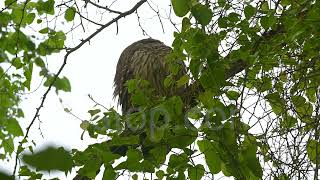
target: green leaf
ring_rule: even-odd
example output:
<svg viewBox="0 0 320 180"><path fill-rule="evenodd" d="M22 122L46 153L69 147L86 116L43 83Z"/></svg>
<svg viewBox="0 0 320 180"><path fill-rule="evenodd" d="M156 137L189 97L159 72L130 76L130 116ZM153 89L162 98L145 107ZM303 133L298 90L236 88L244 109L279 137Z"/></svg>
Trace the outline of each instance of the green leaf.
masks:
<svg viewBox="0 0 320 180"><path fill-rule="evenodd" d="M21 21L22 23L23 13L22 9L16 8L12 10L11 16L14 23L19 24Z"/></svg>
<svg viewBox="0 0 320 180"><path fill-rule="evenodd" d="M37 57L37 59L36 57L34 61L36 65L42 68L46 67L45 66L45 64L43 60L39 57Z"/></svg>
<svg viewBox="0 0 320 180"><path fill-rule="evenodd" d="M226 94L227 97L231 100L237 100L239 98L240 94L238 92L234 91L228 91Z"/></svg>
<svg viewBox="0 0 320 180"><path fill-rule="evenodd" d="M114 168L117 170L123 169L127 169L131 171L131 172L135 172L142 171L143 167L141 165L143 164L139 162L142 158L142 154L139 150L135 149L129 149L127 152L127 160L121 163L117 166Z"/></svg>
<svg viewBox="0 0 320 180"><path fill-rule="evenodd" d="M190 70L192 74L195 78L198 78L200 70L200 68L202 64L200 60L198 59L191 59L189 66Z"/></svg>
<svg viewBox="0 0 320 180"><path fill-rule="evenodd" d="M145 80L139 80L136 87L134 88L136 88L132 94L133 94L131 98L133 104L141 106L147 106L151 104L153 102L151 101L150 101L152 94L154 90L149 82Z"/></svg>
<svg viewBox="0 0 320 180"><path fill-rule="evenodd" d="M316 102L317 98L316 97L316 88L315 87L317 86L313 85L315 86L311 86L306 89L306 95L309 101L312 102Z"/></svg>
<svg viewBox="0 0 320 180"><path fill-rule="evenodd" d="M271 78L267 77L262 77L264 78L258 79L256 81L256 85L255 85L258 91L260 92L264 92L269 90L272 89L272 82Z"/></svg>
<svg viewBox="0 0 320 180"><path fill-rule="evenodd" d="M313 163L320 162L320 142L318 142L315 140L312 139L308 141L307 146L307 153L309 158ZM317 159L318 157L318 161Z"/></svg>
<svg viewBox="0 0 320 180"><path fill-rule="evenodd" d="M61 147L60 148L50 147L50 146L36 153L29 155L27 154L23 155L23 159L25 163L34 167L38 170L47 170L45 171L57 170L61 171L66 172L66 173L71 171L73 163L71 156L68 152Z"/></svg>
<svg viewBox="0 0 320 180"><path fill-rule="evenodd" d="M19 175L20 176L28 176L30 180L31 179L42 179L43 174L31 171L27 166L22 166L21 168L20 166Z"/></svg>
<svg viewBox="0 0 320 180"><path fill-rule="evenodd" d="M106 180L116 180L117 178L117 174L113 168L110 164L104 164L105 168L103 176L103 178L101 179Z"/></svg>
<svg viewBox="0 0 320 180"><path fill-rule="evenodd" d="M226 4L226 0L218 0L218 3L220 7L224 7Z"/></svg>
<svg viewBox="0 0 320 180"><path fill-rule="evenodd" d="M256 10L253 6L249 5L245 7L244 12L246 19L250 19L253 15L254 16Z"/></svg>
<svg viewBox="0 0 320 180"><path fill-rule="evenodd" d="M7 12L2 12L0 18L0 22L5 28L11 20L11 15Z"/></svg>
<svg viewBox="0 0 320 180"><path fill-rule="evenodd" d="M66 92L70 92L71 90L71 86L69 81L66 77L60 78L58 77L55 82L53 86L56 87L57 92L59 90L61 90ZM55 77L49 76L44 84L44 86L48 87L52 82L54 78Z"/></svg>
<svg viewBox="0 0 320 180"><path fill-rule="evenodd" d="M14 136L23 136L23 132L17 120L12 118L12 119L7 120L6 123L7 121L6 126L6 130L11 134Z"/></svg>
<svg viewBox="0 0 320 180"><path fill-rule="evenodd" d="M180 87L186 85L189 81L189 76L187 75L185 75L181 77L177 82L177 86Z"/></svg>
<svg viewBox="0 0 320 180"><path fill-rule="evenodd" d="M188 116L189 118L197 120L201 118L202 116L203 118L203 115L201 111L202 111L202 109L195 106L196 107L191 108L188 112Z"/></svg>
<svg viewBox="0 0 320 180"><path fill-rule="evenodd" d="M297 119L291 116L287 115L286 115L282 121L280 123L281 128L291 128L295 126L297 122Z"/></svg>
<svg viewBox="0 0 320 180"><path fill-rule="evenodd" d="M41 34L47 34L49 32L49 28L47 27L42 29L39 31Z"/></svg>
<svg viewBox="0 0 320 180"><path fill-rule="evenodd" d="M280 114L284 112L284 108L286 107L285 105L285 101L281 98L278 92L274 92L274 93L269 94L264 97L269 101L269 102L275 114Z"/></svg>
<svg viewBox="0 0 320 180"><path fill-rule="evenodd" d="M232 12L234 13L230 13L227 18L228 18L229 21L233 23L235 23L239 21L240 19L240 15L236 13Z"/></svg>
<svg viewBox="0 0 320 180"><path fill-rule="evenodd" d="M17 117L25 117L24 114L23 110L19 108L17 111Z"/></svg>
<svg viewBox="0 0 320 180"><path fill-rule="evenodd" d="M55 84L55 87L59 90L65 91L66 92L70 92L71 90L71 86L69 80L65 77L64 76L61 80L60 78L58 79L57 80Z"/></svg>
<svg viewBox="0 0 320 180"><path fill-rule="evenodd" d="M221 163L222 163L218 153L216 150L216 144L207 140L200 140L202 141L198 141L198 143L197 143L201 152L204 153L206 162L211 172L215 174L219 173L221 170Z"/></svg>
<svg viewBox="0 0 320 180"><path fill-rule="evenodd" d="M282 0L280 3L281 5L286 6L291 4L291 1L289 0Z"/></svg>
<svg viewBox="0 0 320 180"><path fill-rule="evenodd" d="M122 124L119 122L122 120L120 116L114 109L111 109L107 112L103 113L104 115L98 122L98 126L102 128L118 130L121 130L122 128Z"/></svg>
<svg viewBox="0 0 320 180"><path fill-rule="evenodd" d="M138 180L138 175L136 174L135 173L132 177L133 180Z"/></svg>
<svg viewBox="0 0 320 180"><path fill-rule="evenodd" d="M229 20L225 17L220 17L218 20L218 24L220 28L227 28L229 26L228 21Z"/></svg>
<svg viewBox="0 0 320 180"><path fill-rule="evenodd" d="M260 178L262 178L263 171L262 173L262 168L256 155L257 147L255 138L251 136L245 136L244 142L243 142L241 146L240 159L241 163L245 165L248 169L249 171L248 173L244 173L249 177L251 177L249 172L251 171L255 176L256 177L260 179ZM246 168L243 167L243 168L246 172Z"/></svg>
<svg viewBox="0 0 320 180"><path fill-rule="evenodd" d="M86 176L90 179L95 179L97 170L100 169L101 165L102 165L101 154L101 148L99 148L99 145L101 144L95 144L89 147L83 152L77 152L73 158L75 161L83 166L82 168L78 170L78 174L83 175L81 176ZM107 149L104 149L104 151L108 152Z"/></svg>
<svg viewBox="0 0 320 180"><path fill-rule="evenodd" d="M271 27L273 27L277 20L275 16L271 15L269 16L265 16L261 17L260 22L263 28L267 30Z"/></svg>
<svg viewBox="0 0 320 180"><path fill-rule="evenodd" d="M138 81L135 79L131 79L127 81L126 84L127 88L129 93L131 93L137 89L138 87Z"/></svg>
<svg viewBox="0 0 320 180"><path fill-rule="evenodd" d="M291 99L292 99L292 103L297 107L303 107L305 105L306 101L307 100L303 97L301 96L292 96Z"/></svg>
<svg viewBox="0 0 320 180"><path fill-rule="evenodd" d="M189 11L190 10L191 0L171 0L171 1L173 8L174 11L177 16L182 17L186 15Z"/></svg>
<svg viewBox="0 0 320 180"><path fill-rule="evenodd" d="M202 25L205 26L209 24L212 18L213 14L210 8L206 6L201 4L196 4L198 5L193 6L191 10L192 15L193 15L198 22Z"/></svg>
<svg viewBox="0 0 320 180"><path fill-rule="evenodd" d="M86 121L82 121L80 125L80 126L83 130L87 130L90 125L90 123L89 122L85 120Z"/></svg>
<svg viewBox="0 0 320 180"><path fill-rule="evenodd" d="M73 20L74 20L74 19L76 12L76 8L75 7L71 7L66 10L64 18L69 22Z"/></svg>
<svg viewBox="0 0 320 180"><path fill-rule="evenodd" d="M28 13L25 18L24 21L28 24L32 24L33 20L34 22L35 17L35 13Z"/></svg>
<svg viewBox="0 0 320 180"><path fill-rule="evenodd" d="M181 126L175 126L172 130L173 134L164 134L164 138L162 139L166 139L168 144L170 144L170 147L175 148L183 148L193 143L198 135L198 133L195 128L189 127L188 128Z"/></svg>
<svg viewBox="0 0 320 180"><path fill-rule="evenodd" d="M209 68L204 71L200 78L200 82L202 86L206 89L209 89L216 93L219 92L220 88L225 84L225 70L222 66L224 65L220 64L221 66L219 66L217 62L216 65Z"/></svg>
<svg viewBox="0 0 320 180"><path fill-rule="evenodd" d="M13 141L13 139L11 138L7 138L9 139L5 139L1 140L3 141L1 145L2 146L3 146L5 153L9 153L10 155L14 150L14 146L15 148Z"/></svg>
<svg viewBox="0 0 320 180"><path fill-rule="evenodd" d="M261 6L261 9L264 11L268 11L269 9L268 1L264 1Z"/></svg>
<svg viewBox="0 0 320 180"><path fill-rule="evenodd" d="M195 167L193 166L188 168L188 175L190 179L191 180L201 180L202 176L203 178L204 173L204 169L203 165L199 164L198 163Z"/></svg>
<svg viewBox="0 0 320 180"><path fill-rule="evenodd" d="M160 145L158 145L150 150L149 152L153 163L154 163L155 166L158 166L164 163L166 159L166 156L168 152L168 147L167 147L164 145L158 144Z"/></svg>
<svg viewBox="0 0 320 180"><path fill-rule="evenodd" d="M187 164L189 160L187 155L184 153L177 155L176 154L172 154L170 157L168 165L169 167L176 171L181 171L185 170L188 164Z"/></svg>
<svg viewBox="0 0 320 180"><path fill-rule="evenodd" d="M29 66L25 67L24 68L24 75L26 79L23 83L24 86L29 90L30 90L30 88L32 77L33 67L33 63L29 63Z"/></svg>
<svg viewBox="0 0 320 180"><path fill-rule="evenodd" d="M160 127L156 127L149 131L148 132L148 137L150 137L150 140L153 142L158 142L162 140L166 129L166 126L162 126Z"/></svg>
<svg viewBox="0 0 320 180"><path fill-rule="evenodd" d="M296 112L297 112L300 118L310 117L312 115L313 111L313 107L311 103L308 102L307 103L305 98L301 96L292 96L291 99L292 99L292 103L294 104Z"/></svg>
<svg viewBox="0 0 320 180"><path fill-rule="evenodd" d="M52 30L49 34L49 38L45 41L41 43L40 42L39 49L41 45L42 46L44 53L50 54L52 53L56 53L60 52L61 49L64 48L64 43L66 39L64 32L60 31L56 32ZM42 55L41 53L40 55Z"/></svg>
<svg viewBox="0 0 320 180"><path fill-rule="evenodd" d="M269 26L268 17L264 16L262 17L261 17L260 21L261 25L264 29L268 30Z"/></svg>
<svg viewBox="0 0 320 180"><path fill-rule="evenodd" d="M5 0L5 6L10 6L8 5L16 4L17 1L15 0Z"/></svg>
<svg viewBox="0 0 320 180"><path fill-rule="evenodd" d="M17 69L23 68L22 67L23 65L20 58L14 58L12 61L12 65Z"/></svg>
<svg viewBox="0 0 320 180"><path fill-rule="evenodd" d="M49 0L44 2L41 0L38 3L38 4L37 8L39 13L41 14L43 12L47 14L54 15L54 8L55 0ZM40 8L40 12L39 10Z"/></svg>
<svg viewBox="0 0 320 180"><path fill-rule="evenodd" d="M156 172L156 175L159 180L162 180L164 178L165 174L163 170L160 170Z"/></svg>
<svg viewBox="0 0 320 180"><path fill-rule="evenodd" d="M182 25L181 30L182 28L182 32L186 32L191 26L192 25L189 18L185 17L184 17L182 21Z"/></svg>
<svg viewBox="0 0 320 180"><path fill-rule="evenodd" d="M167 88L171 86L174 82L173 78L171 77L173 76L167 76L164 81L164 85L166 89Z"/></svg>
<svg viewBox="0 0 320 180"><path fill-rule="evenodd" d="M152 173L154 173L155 169L155 166L148 160L143 160L140 164L140 165L142 169L142 171Z"/></svg>
<svg viewBox="0 0 320 180"><path fill-rule="evenodd" d="M101 112L101 110L99 109L92 109L94 110L89 110L88 113L92 116L93 116Z"/></svg>

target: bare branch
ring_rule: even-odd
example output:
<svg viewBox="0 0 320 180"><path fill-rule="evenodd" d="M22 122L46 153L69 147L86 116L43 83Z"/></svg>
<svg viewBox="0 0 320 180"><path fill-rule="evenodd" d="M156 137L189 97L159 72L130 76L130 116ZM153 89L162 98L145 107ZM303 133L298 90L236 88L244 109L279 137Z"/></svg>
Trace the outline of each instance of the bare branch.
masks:
<svg viewBox="0 0 320 180"><path fill-rule="evenodd" d="M98 8L107 10L108 11L111 13L120 14L120 15L123 14L122 12L114 10L111 9L106 6L102 6L93 2L89 0L84 0L85 2L90 4Z"/></svg>

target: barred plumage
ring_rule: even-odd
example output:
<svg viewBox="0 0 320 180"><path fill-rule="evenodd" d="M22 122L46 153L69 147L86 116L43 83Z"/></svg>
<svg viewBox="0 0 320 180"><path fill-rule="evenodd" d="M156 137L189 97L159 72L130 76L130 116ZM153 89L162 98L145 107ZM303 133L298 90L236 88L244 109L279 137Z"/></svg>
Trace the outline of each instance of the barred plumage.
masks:
<svg viewBox="0 0 320 180"><path fill-rule="evenodd" d="M166 77L169 73L168 67L165 62L165 57L173 50L160 41L154 39L148 38L150 39L144 39L136 42L127 47L122 53L119 59L116 70L114 81L115 90L114 91L114 97L118 96L119 100L119 104L122 108L122 112L125 113L133 106L131 106L130 97L126 85L126 81L131 79L138 78L143 79L149 81L151 85L155 90L158 95L164 96L168 96L167 90L164 86L164 81ZM183 71L179 74L184 74L185 68L183 64Z"/></svg>

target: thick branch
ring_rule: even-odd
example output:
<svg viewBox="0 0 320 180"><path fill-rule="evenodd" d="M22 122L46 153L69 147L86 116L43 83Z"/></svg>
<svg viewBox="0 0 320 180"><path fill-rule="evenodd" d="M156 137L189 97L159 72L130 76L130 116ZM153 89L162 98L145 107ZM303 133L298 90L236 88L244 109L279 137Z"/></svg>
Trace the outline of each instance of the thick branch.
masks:
<svg viewBox="0 0 320 180"><path fill-rule="evenodd" d="M229 67L225 72L225 78L226 80L233 77L238 73L244 70L250 66L250 65L245 59L241 59L239 58L230 62ZM185 94L187 98L187 104L191 107L197 104L196 100L199 94L204 91L204 89L201 85L200 82L195 82L187 87ZM275 30L271 30L264 33L257 39L252 48L251 53L252 55L256 52L260 45L264 40L273 38L274 36L284 32L283 26L279 25L277 29ZM227 55L226 59L224 60L229 60Z"/></svg>
<svg viewBox="0 0 320 180"><path fill-rule="evenodd" d="M246 68L248 67L248 65L244 60L240 59L237 60L231 63L230 67L225 73L225 78L228 79L235 76L238 73L242 71Z"/></svg>
<svg viewBox="0 0 320 180"><path fill-rule="evenodd" d="M247 68L248 68L249 64L244 60L243 59L239 59L237 60L236 60L230 64L230 68L226 70L225 78L228 79L235 76L238 73L242 71ZM256 52L263 40L270 39L274 37L274 36L284 32L283 26L279 25L278 26L276 30L274 30L266 31L266 32L262 34L262 36L258 38L256 42L255 42L251 52L253 54Z"/></svg>

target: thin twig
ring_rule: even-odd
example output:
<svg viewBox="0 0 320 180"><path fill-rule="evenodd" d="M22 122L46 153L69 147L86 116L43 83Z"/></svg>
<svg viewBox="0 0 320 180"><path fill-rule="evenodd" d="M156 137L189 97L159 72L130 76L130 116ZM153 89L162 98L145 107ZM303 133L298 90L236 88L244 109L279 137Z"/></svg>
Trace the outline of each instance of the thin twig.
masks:
<svg viewBox="0 0 320 180"><path fill-rule="evenodd" d="M89 93L88 96L90 99L91 100L95 103L97 104L95 105L98 105L104 108L105 109L109 109L103 105L95 100Z"/></svg>
<svg viewBox="0 0 320 180"><path fill-rule="evenodd" d="M113 10L109 8L106 6L102 6L93 2L89 0L84 0L87 2L85 3L89 3L98 8L107 10L108 11L111 13L120 14L118 15L124 14L122 12Z"/></svg>

